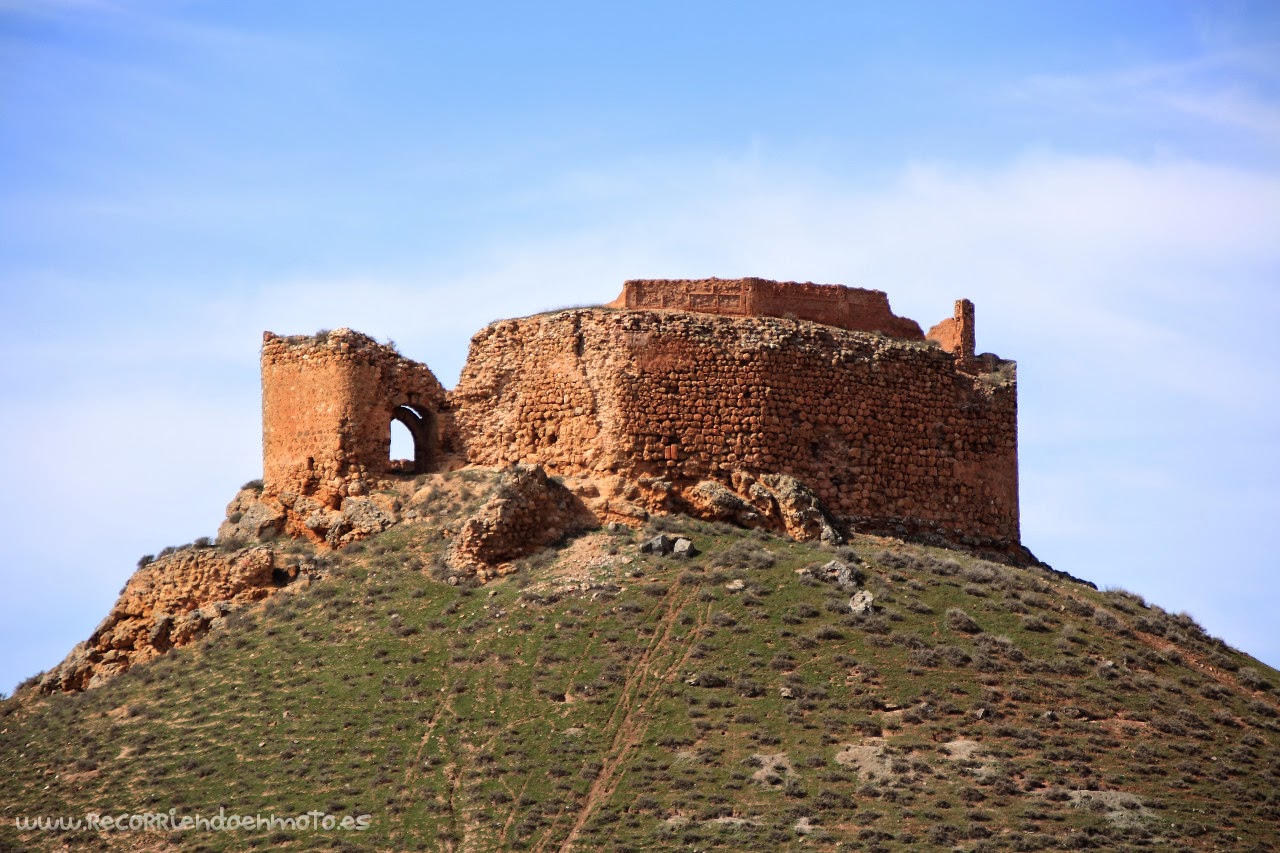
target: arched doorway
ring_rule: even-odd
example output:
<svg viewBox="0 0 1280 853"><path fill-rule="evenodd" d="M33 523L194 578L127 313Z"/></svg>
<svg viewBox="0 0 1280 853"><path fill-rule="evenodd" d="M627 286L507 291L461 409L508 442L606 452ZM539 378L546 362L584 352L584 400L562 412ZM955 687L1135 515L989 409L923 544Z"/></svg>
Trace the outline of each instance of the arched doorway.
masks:
<svg viewBox="0 0 1280 853"><path fill-rule="evenodd" d="M408 459L389 459L393 471L416 474L425 473L430 470L434 460L436 439L435 418L434 413L424 407L406 404L396 407L392 413L392 421L397 422L405 427L412 441L412 457Z"/></svg>

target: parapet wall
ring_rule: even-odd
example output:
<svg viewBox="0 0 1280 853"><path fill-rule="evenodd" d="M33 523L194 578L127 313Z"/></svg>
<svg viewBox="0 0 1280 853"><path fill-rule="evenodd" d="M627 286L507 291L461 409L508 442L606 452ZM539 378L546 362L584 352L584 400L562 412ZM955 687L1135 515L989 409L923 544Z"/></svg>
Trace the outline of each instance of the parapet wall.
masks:
<svg viewBox="0 0 1280 853"><path fill-rule="evenodd" d="M486 465L537 463L558 474L590 473L659 478L679 486L707 479L731 482L736 472L784 473L813 489L832 511L865 531L936 532L950 539L997 547L1018 545L1016 385L1013 362L997 362L991 373L966 373L953 355L928 343L888 338L789 320L662 311L580 309L493 324L476 335L458 388L449 395L460 442L470 462Z"/></svg>
<svg viewBox="0 0 1280 853"><path fill-rule="evenodd" d="M924 335L915 321L893 315L885 292L837 285L773 281L758 278L726 279L710 278L691 280L632 280L625 282L623 291L609 306L614 308L676 310L732 316L765 316L806 320L853 331L876 332L905 339L924 340Z"/></svg>

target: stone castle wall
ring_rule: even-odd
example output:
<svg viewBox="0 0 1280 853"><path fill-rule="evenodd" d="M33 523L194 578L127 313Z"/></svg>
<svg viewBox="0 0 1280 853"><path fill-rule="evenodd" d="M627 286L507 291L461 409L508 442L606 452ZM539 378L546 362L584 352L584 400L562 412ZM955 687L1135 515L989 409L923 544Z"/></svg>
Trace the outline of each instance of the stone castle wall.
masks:
<svg viewBox="0 0 1280 853"><path fill-rule="evenodd" d="M692 280L632 280L625 282L623 291L608 307L635 309L677 310L733 316L766 316L806 320L853 331L875 332L906 339L923 340L924 336L917 322L893 315L885 292L837 285L773 281L756 278L730 279L709 278Z"/></svg>
<svg viewBox="0 0 1280 853"><path fill-rule="evenodd" d="M558 474L594 473L666 480L678 486L708 479L732 483L736 472L784 473L808 485L835 514L865 530L935 532L953 540L970 539L985 545L1008 546L1018 544L1016 393L1013 362L1000 362L993 373L962 372L954 356L930 344L851 332L815 324L761 317L733 318L691 313L579 309L494 324L477 335L458 387L450 396L461 444L472 462L485 465L535 462Z"/></svg>
<svg viewBox="0 0 1280 853"><path fill-rule="evenodd" d="M660 505L652 490L693 493L707 480L738 488L762 474L789 475L811 489L832 512L861 531L937 535L952 542L1007 549L1019 545L1015 371L1013 362L973 354L973 303L957 301L953 317L934 327L927 342L915 322L894 316L883 293L835 286L710 279L695 281L631 281L612 307L570 310L495 323L476 334L458 388L446 393L427 368L358 333L343 329L317 337L282 338L267 332L263 344L264 496L284 507L287 531L323 538L345 499L366 494L379 477L434 469L448 454L449 464L540 464L551 474L648 484L647 506ZM399 466L388 460L392 419L403 421L415 437L418 458ZM656 301L665 306L649 311L637 305Z"/></svg>

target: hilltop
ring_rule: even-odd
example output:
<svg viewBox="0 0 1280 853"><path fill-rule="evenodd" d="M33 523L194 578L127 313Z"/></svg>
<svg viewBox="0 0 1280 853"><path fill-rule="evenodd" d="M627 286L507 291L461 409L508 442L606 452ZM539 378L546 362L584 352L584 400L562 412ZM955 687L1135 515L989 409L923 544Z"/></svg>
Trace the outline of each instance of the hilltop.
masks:
<svg viewBox="0 0 1280 853"><path fill-rule="evenodd" d="M1104 591L1041 568L1003 565L958 552L858 534L839 547L678 516L654 517L643 530L621 526L579 533L518 560L486 584L448 564L451 537L504 490L502 471L468 470L418 476L406 487L400 524L335 552L287 539L227 552L287 566L263 601L236 606L193 643L82 692L10 699L0 716L0 838L12 849L351 849L921 849L1272 849L1280 821L1280 674L1209 637L1188 617L1166 613L1128 592ZM215 815L221 807L234 814L370 816L365 831L46 833L14 830L17 815L79 815L92 810ZM687 538L699 553L684 560L641 548L658 534ZM211 548L185 548L156 562L190 561Z"/></svg>
<svg viewBox="0 0 1280 853"><path fill-rule="evenodd" d="M475 335L458 387L446 391L427 367L352 329L263 338L263 475L236 493L216 537L144 556L108 615L60 664L30 679L0 707L0 849L236 850L246 848L425 850L812 849L816 850L1273 849L1280 821L1280 673L1206 635L1195 621L1041 564L1020 541L1015 363L975 349L974 306L965 299L929 331L891 312L883 292L809 283L706 279L629 281L613 303L496 322ZM27 824L105 814L128 829ZM390 458L392 422L409 430L412 458ZM231 816L253 827L216 831Z"/></svg>

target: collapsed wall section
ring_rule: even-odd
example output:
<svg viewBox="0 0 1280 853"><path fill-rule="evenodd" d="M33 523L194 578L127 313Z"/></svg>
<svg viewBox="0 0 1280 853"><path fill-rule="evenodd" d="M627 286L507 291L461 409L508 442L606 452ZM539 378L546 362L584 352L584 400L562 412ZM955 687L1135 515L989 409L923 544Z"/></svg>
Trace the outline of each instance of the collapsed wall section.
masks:
<svg viewBox="0 0 1280 853"><path fill-rule="evenodd" d="M337 507L344 496L363 494L368 481L397 471L389 458L391 420L407 421L417 444L413 466L426 467L440 446L438 417L446 396L443 388L426 366L401 357L394 349L346 328L311 336L283 337L264 332L262 357L264 494L314 496L324 506Z"/></svg>
<svg viewBox="0 0 1280 853"><path fill-rule="evenodd" d="M863 531L940 535L952 542L1009 548L1019 543L1015 374L1013 362L993 360L985 372L966 372L960 359L933 345L766 317L719 317L710 314L582 309L496 323L476 335L458 388L450 396L460 442L469 461L479 464L537 463L558 474L615 474L632 478L659 478L679 486L710 479L728 483L743 472L789 474L812 488L831 510Z"/></svg>

